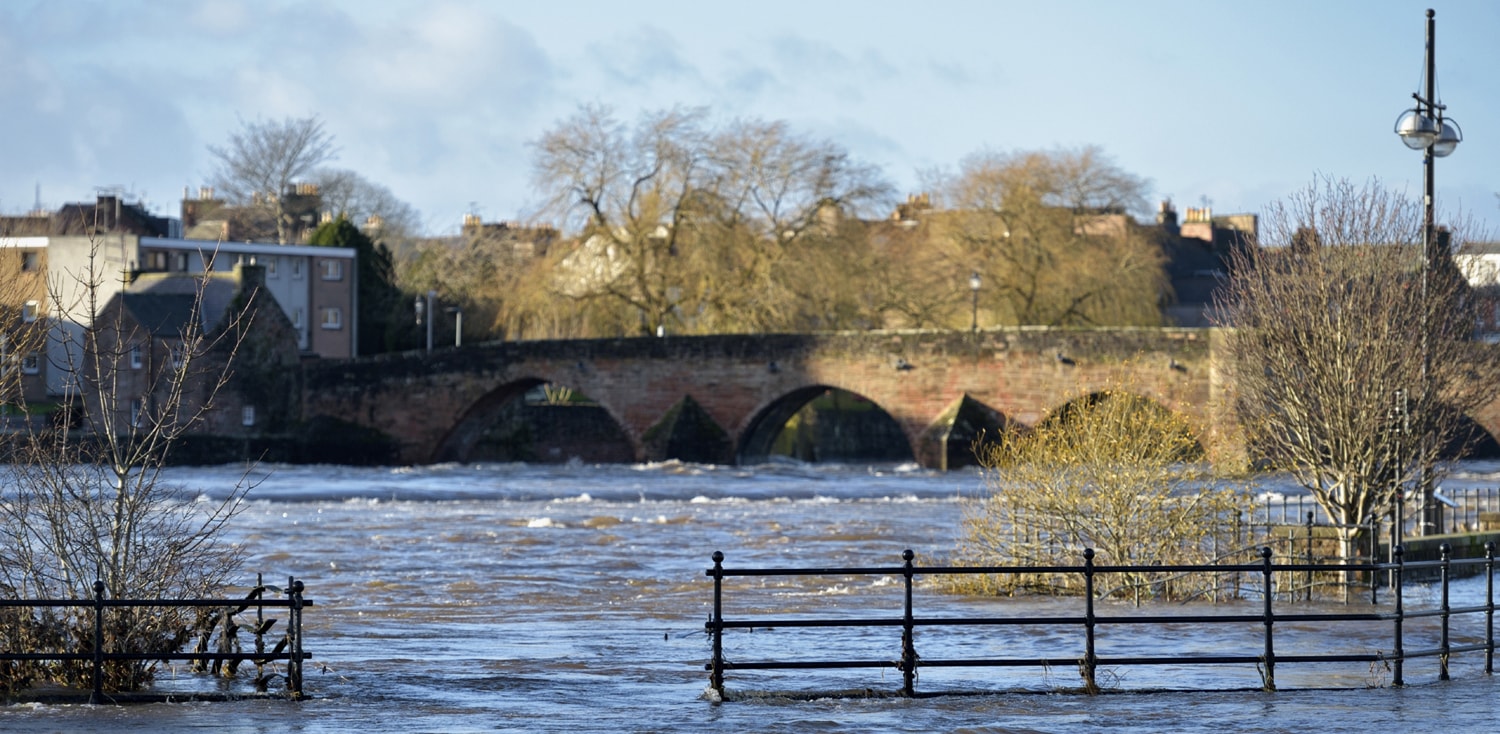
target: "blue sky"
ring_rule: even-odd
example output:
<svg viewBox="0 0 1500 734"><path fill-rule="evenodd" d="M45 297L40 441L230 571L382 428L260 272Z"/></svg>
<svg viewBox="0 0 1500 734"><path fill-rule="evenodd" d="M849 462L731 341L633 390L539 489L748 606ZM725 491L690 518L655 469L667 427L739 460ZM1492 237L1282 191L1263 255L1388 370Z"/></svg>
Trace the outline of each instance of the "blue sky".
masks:
<svg viewBox="0 0 1500 734"><path fill-rule="evenodd" d="M1439 94L1465 132L1465 143L1436 166L1439 209L1471 213L1493 237L1500 212L1500 2L1406 2L1395 0L1120 1L744 2L480 2L476 0L150 0L4 0L0 13L0 213L31 209L39 184L44 207L91 198L97 186L123 186L159 213L175 216L183 187L205 185L213 167L206 146L220 143L244 120L319 115L339 146L337 166L361 172L419 209L429 233L456 232L464 213L475 210L487 220L523 218L540 199L530 189L530 141L585 102L610 104L628 121L641 110L706 105L717 116L785 120L801 131L832 139L885 172L901 195L920 191L921 171L954 167L968 153L1099 145L1122 167L1152 181L1153 196L1222 213L1255 211L1322 176L1369 178L1420 196L1422 160L1391 132L1421 82L1426 7L1436 8Z"/></svg>

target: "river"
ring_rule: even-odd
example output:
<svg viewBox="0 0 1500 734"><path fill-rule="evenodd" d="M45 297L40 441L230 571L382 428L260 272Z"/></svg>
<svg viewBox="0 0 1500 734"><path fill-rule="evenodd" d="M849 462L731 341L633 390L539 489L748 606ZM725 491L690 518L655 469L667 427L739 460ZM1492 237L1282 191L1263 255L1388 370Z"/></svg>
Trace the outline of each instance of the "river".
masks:
<svg viewBox="0 0 1500 734"><path fill-rule="evenodd" d="M1283 688L1331 682L1342 689L1259 692L1134 693L1091 697L1053 692L1077 683L1073 670L1017 671L995 681L924 675L918 690L942 690L948 682L990 684L1006 692L975 696L799 700L769 695L717 704L705 699L708 641L702 630L711 609L710 554L721 549L732 566L898 565L903 548L932 563L955 549L965 500L984 490L979 473L775 463L751 468L686 465L566 465L480 464L409 468L261 467L232 534L248 551L247 571L281 584L290 575L304 580L314 605L306 611L307 702L268 700L127 706L19 705L0 708L0 731L485 732L917 732L1230 731L1241 732L1492 731L1500 720L1500 681L1456 658L1453 681L1437 682L1432 660L1407 663L1407 688L1391 689L1380 670L1356 670L1323 681L1277 670ZM771 675L729 671L730 690L900 688L899 673L859 670ZM855 610L889 602L899 583L842 582L772 590L788 608ZM1200 672L1119 672L1119 690L1150 690L1161 682L1177 686L1256 685L1255 670ZM168 476L186 500L223 495L242 472L237 467L173 468ZM1047 602L958 599L924 592L923 611L935 615ZM1491 487L1500 482L1500 464L1470 465L1452 483ZM206 682L187 672L163 668L158 686L168 690L200 690ZM757 630L773 649L820 644ZM862 638L841 641L839 653L896 655L850 649L889 642ZM1456 595L1482 595L1482 585L1462 581Z"/></svg>

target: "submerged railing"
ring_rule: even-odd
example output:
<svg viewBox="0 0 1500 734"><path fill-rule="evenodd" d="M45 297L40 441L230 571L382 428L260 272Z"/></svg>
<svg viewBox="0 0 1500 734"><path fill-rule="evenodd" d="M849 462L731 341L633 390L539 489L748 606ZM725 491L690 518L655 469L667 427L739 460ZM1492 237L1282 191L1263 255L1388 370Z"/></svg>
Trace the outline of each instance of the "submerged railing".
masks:
<svg viewBox="0 0 1500 734"><path fill-rule="evenodd" d="M0 608L84 608L93 610L91 650L83 652L36 651L32 652L0 651L0 661L79 661L92 663L92 689L89 700L90 705L106 701L103 687L104 663L112 661L190 661L215 665L226 664L232 667L246 661L261 665L276 661L286 661L286 692L289 699L303 698L303 662L312 656L303 650L303 608L314 603L303 597L304 582L289 577L284 599L264 598L264 591L274 588L259 583L246 599L214 599L138 600L106 598L104 581L94 582L94 599L0 599ZM210 608L220 610L215 622L202 631L204 635L194 652L166 651L139 651L105 652L106 610L121 608ZM208 650L208 638L217 626L229 630L235 627L232 617L251 608L256 608L256 623L252 630L256 640L256 652L240 652L230 649ZM264 650L264 634L275 622L264 617L264 608L283 608L288 609L284 635L271 651Z"/></svg>
<svg viewBox="0 0 1500 734"><path fill-rule="evenodd" d="M1057 657L926 658L917 653L915 636L918 629L934 627L991 626L1055 629L1068 626L1082 627L1085 645L1075 653L1085 692L1100 692L1095 674L1100 666L1256 665L1265 691L1275 691L1277 665L1316 663L1383 663L1391 665L1393 686L1403 686L1405 661L1437 657L1441 681L1449 679L1449 658L1457 653L1484 652L1484 673L1494 673L1494 613L1495 543L1490 542L1483 559L1453 559L1446 543L1439 560L1404 563L1399 545L1392 563L1331 564L1273 563L1271 548L1262 547L1258 563L1215 565L1096 566L1092 548L1083 552L1083 565L1042 567L915 566L913 550L903 551L903 566L832 568L725 568L723 552L715 552L706 574L713 579L713 612L705 627L711 641L711 659L704 667L710 674L710 686L723 698L726 671L862 668L894 668L903 674L902 695L916 696L915 681L920 668L1051 667L1068 660ZM724 579L734 577L793 577L798 576L900 576L904 582L904 607L897 616L810 619L804 618L724 617ZM918 617L914 608L913 587L915 577L1037 573L1081 575L1084 583L1083 614L1003 617ZM1095 579L1108 574L1215 573L1259 574L1262 605L1259 614L1195 615L1100 615L1096 610ZM900 629L899 654L892 659L853 659L728 661L723 652L724 630L764 628L882 628ZM1210 625L1255 623L1263 628L1260 650L1210 655L1163 651L1159 654L1102 656L1095 651L1099 627L1126 625L1160 625L1187 623ZM1320 572L1390 574L1392 610L1363 613L1321 613L1282 611L1276 606L1276 574ZM1276 624L1283 623L1335 625L1356 622L1390 622L1393 646L1390 653L1278 653ZM1454 608L1448 602L1453 567L1480 564L1487 579L1485 604ZM1407 609L1402 582L1403 574L1414 569L1436 569L1442 596L1437 608ZM1439 646L1429 649L1407 649L1404 626L1408 619L1438 618ZM1450 620L1457 615L1484 614L1484 643L1451 645Z"/></svg>

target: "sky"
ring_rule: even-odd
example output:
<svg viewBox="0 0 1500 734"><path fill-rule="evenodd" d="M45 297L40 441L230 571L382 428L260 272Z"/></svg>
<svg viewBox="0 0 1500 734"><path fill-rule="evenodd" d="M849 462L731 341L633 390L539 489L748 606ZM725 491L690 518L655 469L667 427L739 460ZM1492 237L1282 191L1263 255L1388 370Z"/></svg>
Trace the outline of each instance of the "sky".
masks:
<svg viewBox="0 0 1500 734"><path fill-rule="evenodd" d="M1490 238L1500 229L1500 1L1280 0L828 1L824 0L484 2L479 0L0 0L0 214L91 200L102 186L122 188L157 214L177 217L182 191L208 184L214 168L209 150L247 122L318 116L338 145L335 166L356 171L417 208L427 234L454 233L467 212L491 221L528 219L542 200L531 184L532 141L585 104L607 104L624 121L673 106L706 107L716 120L780 120L810 136L833 141L885 173L900 198L921 191L925 173L954 169L969 154L1098 146L1122 168L1151 181L1152 199L1224 213L1256 212L1323 177L1379 182L1417 198L1422 191L1421 155L1402 146L1392 127L1423 81L1426 7L1436 8L1438 92L1466 138L1455 153L1436 162L1437 204L1442 221L1465 214Z"/></svg>

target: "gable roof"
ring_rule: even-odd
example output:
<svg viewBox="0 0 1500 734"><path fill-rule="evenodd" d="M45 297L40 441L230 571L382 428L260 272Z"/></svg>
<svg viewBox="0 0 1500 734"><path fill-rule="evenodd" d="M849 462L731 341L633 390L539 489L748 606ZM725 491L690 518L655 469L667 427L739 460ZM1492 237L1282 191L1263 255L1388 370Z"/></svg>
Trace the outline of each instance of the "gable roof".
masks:
<svg viewBox="0 0 1500 734"><path fill-rule="evenodd" d="M191 324L194 314L195 296L182 294L136 293L127 292L120 294L122 308L143 328L154 337L179 337Z"/></svg>

